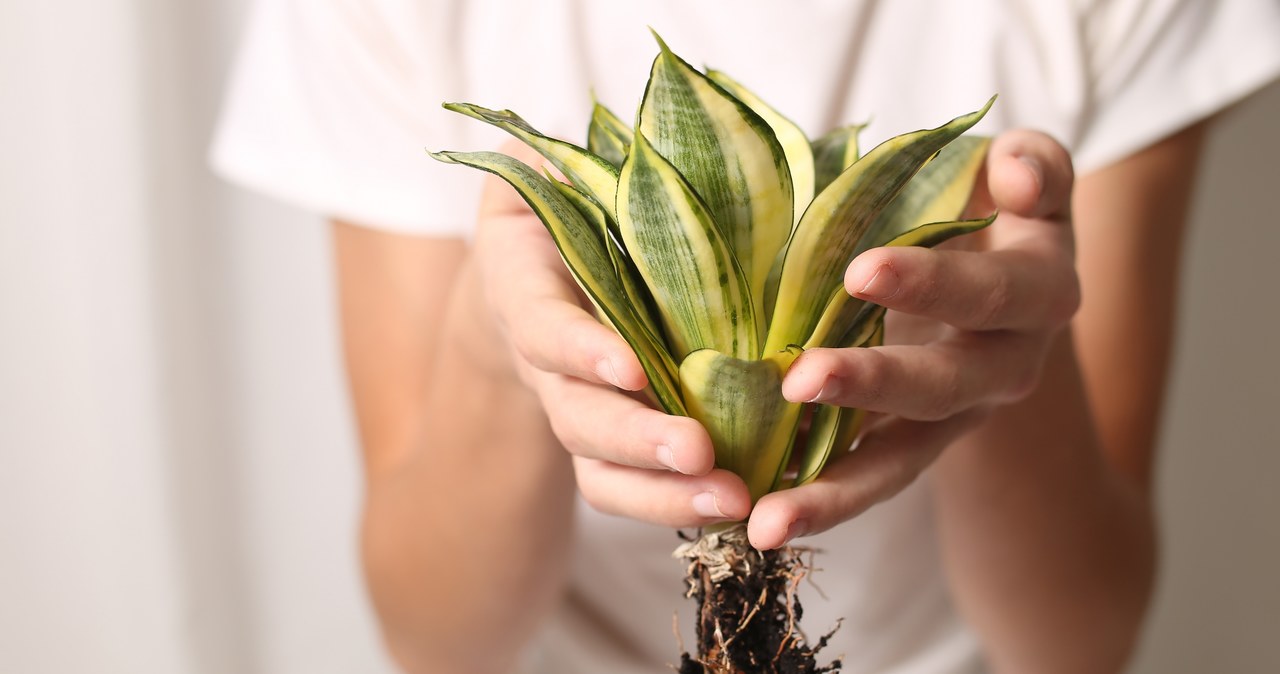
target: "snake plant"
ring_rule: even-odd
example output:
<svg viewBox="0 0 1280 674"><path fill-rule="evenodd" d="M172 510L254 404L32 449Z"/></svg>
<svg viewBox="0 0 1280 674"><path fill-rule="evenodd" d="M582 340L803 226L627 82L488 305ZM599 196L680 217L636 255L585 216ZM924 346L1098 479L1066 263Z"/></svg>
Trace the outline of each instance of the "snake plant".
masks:
<svg viewBox="0 0 1280 674"><path fill-rule="evenodd" d="M691 416L706 426L715 446L716 464L741 476L755 501L768 492L813 481L831 457L852 445L862 417L856 409L785 401L780 384L790 365L806 348L876 346L883 338L883 308L851 297L841 285L845 268L858 253L875 246L929 246L988 225L994 217L960 220L987 149L988 139L961 135L981 119L992 103L934 129L898 135L861 155L857 141L858 125L837 129L816 140L734 80L718 71L699 72L658 40L659 48L633 127L595 102L585 148L542 134L518 115L465 103L445 103L446 108L503 129L541 153L568 182L497 152L435 152L433 158L497 174L520 194L545 225L569 269L598 312L633 348L647 375L652 398L667 413ZM808 418L808 433L797 432Z"/></svg>

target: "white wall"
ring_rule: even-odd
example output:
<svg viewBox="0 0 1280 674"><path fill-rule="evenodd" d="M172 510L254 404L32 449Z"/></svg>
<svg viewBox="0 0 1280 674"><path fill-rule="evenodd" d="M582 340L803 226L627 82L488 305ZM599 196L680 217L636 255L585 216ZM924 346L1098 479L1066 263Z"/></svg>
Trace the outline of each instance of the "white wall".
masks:
<svg viewBox="0 0 1280 674"><path fill-rule="evenodd" d="M221 185L207 173L203 156L245 2L164 3L157 0L71 0L0 6L0 673L373 673L389 671L359 585L354 546L359 471L336 345L328 242L317 219ZM1275 626L1280 623L1280 532L1273 518L1280 513L1280 436L1275 422L1280 364L1272 347L1278 326L1274 251L1280 250L1280 221L1271 205L1280 186L1271 159L1280 155L1280 86L1226 117L1211 144L1189 249L1181 336L1160 473L1166 556L1160 597L1136 673L1280 672Z"/></svg>
<svg viewBox="0 0 1280 674"><path fill-rule="evenodd" d="M206 169L205 153L246 1L59 0L46 3L0 2L0 673L204 674L388 672L358 578L355 546L359 469L338 361L326 234L317 219L222 185Z"/></svg>

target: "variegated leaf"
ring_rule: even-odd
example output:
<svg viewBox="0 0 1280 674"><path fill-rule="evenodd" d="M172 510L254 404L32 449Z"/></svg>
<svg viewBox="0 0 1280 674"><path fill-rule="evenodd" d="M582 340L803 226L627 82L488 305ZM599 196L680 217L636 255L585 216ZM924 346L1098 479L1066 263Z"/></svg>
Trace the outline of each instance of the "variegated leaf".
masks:
<svg viewBox="0 0 1280 674"><path fill-rule="evenodd" d="M875 306L853 297L841 286L831 293L820 320L803 348L826 347L843 347L855 344L866 338L866 322L871 315L867 309ZM932 247L952 238L977 231L991 224L997 216L993 215L986 218L972 220L930 223L902 233L882 245L886 247L902 247L909 246Z"/></svg>
<svg viewBox="0 0 1280 674"><path fill-rule="evenodd" d="M615 273L612 261L604 246L598 226L587 222L570 201L545 178L521 162L500 153L488 152L459 153L455 152L437 152L430 155L443 162L461 164L495 174L510 184L524 199L547 228L571 273L592 301L635 351L649 379L650 385L661 406L671 414L686 414L679 392L676 366L664 349L660 348L657 337L651 334L633 310L630 299Z"/></svg>
<svg viewBox="0 0 1280 674"><path fill-rule="evenodd" d="M806 212L788 244L765 352L781 350L789 345L805 343L820 318L833 290L838 288L846 266L851 260L859 241L878 216L931 157L966 130L978 122L991 106L994 99L980 110L958 118L940 127L897 136L874 148L845 171L820 194Z"/></svg>
<svg viewBox="0 0 1280 674"><path fill-rule="evenodd" d="M654 61L639 116L639 128L662 156L679 171L705 203L745 274L757 315L764 316L764 289L771 268L793 225L794 192L785 154L767 121L670 51L659 37L661 52Z"/></svg>
<svg viewBox="0 0 1280 674"><path fill-rule="evenodd" d="M616 167L621 167L632 139L633 132L630 126L625 125L613 112L595 100L588 132L588 150L604 159Z"/></svg>
<svg viewBox="0 0 1280 674"><path fill-rule="evenodd" d="M576 145L544 135L511 110L497 111L466 103L445 103L445 108L490 124L511 134L544 156L576 186L612 214L617 189L618 169L604 159Z"/></svg>
<svg viewBox="0 0 1280 674"><path fill-rule="evenodd" d="M681 364L679 373L682 390L690 415L704 425L712 439L716 455L716 465L742 477L749 489L753 502L770 491L780 478L787 464L798 427L802 404L786 401L781 392L782 377L800 352L797 348L769 355L762 360L742 360L708 349L693 352Z"/></svg>
<svg viewBox="0 0 1280 674"><path fill-rule="evenodd" d="M793 485L798 486L813 482L832 457L849 449L857 437L866 415L865 410L827 405L819 405L813 414L804 450ZM883 342L883 322L878 319L874 322L876 329L858 345L867 347L880 346Z"/></svg>
<svg viewBox="0 0 1280 674"><path fill-rule="evenodd" d="M942 223L959 219L968 203L991 141L989 137L965 135L956 139L940 151L908 184L899 196L879 215L855 250L854 256L873 247L882 246L925 223ZM934 239L934 244L913 243L896 245L933 245L942 241Z"/></svg>
<svg viewBox="0 0 1280 674"><path fill-rule="evenodd" d="M753 306L745 277L711 215L681 174L651 145L643 132L637 133L621 173L618 194L619 225L626 248L654 298L662 318L667 339L676 360L695 350L708 348L740 358L756 357L759 352Z"/></svg>
<svg viewBox="0 0 1280 674"><path fill-rule="evenodd" d="M615 238L616 232L609 226L605 212L592 200L574 186L566 184L549 175L548 179L570 203L574 205L586 221L602 233L603 244L612 260L615 272L629 298L632 309L654 336L658 337L657 344L666 345L661 339L662 332L656 320L656 309L648 290L638 272Z"/></svg>
<svg viewBox="0 0 1280 674"><path fill-rule="evenodd" d="M981 229L990 223L990 219L955 222L967 205L990 142L988 138L977 136L961 136L945 148L916 175L893 202L879 214L855 249L853 257L872 247L885 246L933 246L950 238ZM845 346L860 329L855 326L863 302L848 295L843 288L836 288L806 346Z"/></svg>
<svg viewBox="0 0 1280 674"><path fill-rule="evenodd" d="M865 410L827 405L819 405L814 411L803 451L803 458L798 468L796 477L790 486L799 486L813 481L836 452L847 450L856 436L865 417Z"/></svg>
<svg viewBox="0 0 1280 674"><path fill-rule="evenodd" d="M814 157L808 138L800 127L770 106L748 89L722 72L708 69L706 75L733 95L763 118L773 131L783 150L791 174L794 196L793 223L797 223L803 212L815 195Z"/></svg>
<svg viewBox="0 0 1280 674"><path fill-rule="evenodd" d="M815 195L824 189L859 158L858 134L865 128L865 124L842 127L834 130L813 141L811 146L811 150L815 167Z"/></svg>

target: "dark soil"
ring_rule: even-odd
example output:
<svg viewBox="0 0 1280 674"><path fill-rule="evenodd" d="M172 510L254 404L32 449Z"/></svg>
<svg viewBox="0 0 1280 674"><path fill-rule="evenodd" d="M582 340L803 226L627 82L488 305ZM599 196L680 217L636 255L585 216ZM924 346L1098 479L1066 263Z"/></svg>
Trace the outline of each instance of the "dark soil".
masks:
<svg viewBox="0 0 1280 674"><path fill-rule="evenodd" d="M734 536L732 531L720 535L711 555L689 551L690 546L705 546L706 538L682 548L676 555L690 560L687 578L689 584L688 595L697 601L697 655L683 653L677 671L681 674L832 674L840 671L839 659L823 667L817 663L816 654L828 643L830 632L810 648L799 628L803 611L795 591L808 570L800 551L790 548L762 552L750 547L743 532Z"/></svg>

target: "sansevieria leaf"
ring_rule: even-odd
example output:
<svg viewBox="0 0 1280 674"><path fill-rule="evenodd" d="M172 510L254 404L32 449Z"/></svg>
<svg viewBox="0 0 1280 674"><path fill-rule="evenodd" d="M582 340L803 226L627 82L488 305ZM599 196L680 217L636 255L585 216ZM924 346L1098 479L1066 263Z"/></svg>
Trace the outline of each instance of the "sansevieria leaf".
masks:
<svg viewBox="0 0 1280 674"><path fill-rule="evenodd" d="M860 239L877 217L902 190L910 179L941 149L981 119L993 103L993 98L981 110L958 118L938 128L906 134L887 140L859 159L818 195L805 213L787 245L770 331L765 344L765 352L780 350L791 344L803 344L820 317L832 290L836 289Z"/></svg>
<svg viewBox="0 0 1280 674"><path fill-rule="evenodd" d="M588 130L588 150L604 159L614 166L620 168L632 139L633 129L621 121L618 117L602 104L595 100L593 104L592 118Z"/></svg>
<svg viewBox="0 0 1280 674"><path fill-rule="evenodd" d="M807 439L793 485L799 486L813 481L831 458L850 448L857 436L866 415L865 410L819 404L813 414ZM873 347L882 345L884 333L882 320L883 312L879 311L872 321L873 330L856 345Z"/></svg>
<svg viewBox="0 0 1280 674"><path fill-rule="evenodd" d="M831 293L818 324L814 328L803 348L826 347L846 347L858 345L866 336L866 329L863 323L869 315L862 300L850 296L842 285ZM996 214L983 218L971 220L931 223L918 226L883 244L884 247L914 246L931 247L946 240L983 229L994 221Z"/></svg>
<svg viewBox="0 0 1280 674"><path fill-rule="evenodd" d="M671 163L703 201L745 274L758 315L764 315L764 286L774 262L792 227L794 192L784 151L767 122L736 98L674 54L659 40L661 52L654 62L639 114L639 128L661 155Z"/></svg>
<svg viewBox="0 0 1280 674"><path fill-rule="evenodd" d="M440 161L467 165L496 175L506 181L523 197L547 228L575 279L599 309L635 351L648 377L656 398L668 412L684 415L685 408L679 394L675 363L637 316L628 296L616 276L612 261L605 249L597 227L585 221L573 205L545 178L521 162L502 154L491 152L460 153L456 152L437 152L430 155Z"/></svg>
<svg viewBox="0 0 1280 674"><path fill-rule="evenodd" d="M614 237L616 227L610 227L604 210L574 186L563 183L548 175L548 179L577 210L590 225L602 233L603 244L612 260L615 272L636 315L645 325L653 336L662 336L662 331L653 317L657 314L651 310L652 300L642 278ZM662 339L654 339L655 345L663 345Z"/></svg>
<svg viewBox="0 0 1280 674"><path fill-rule="evenodd" d="M546 136L534 128L519 116L509 110L497 111L466 103L447 103L445 108L488 123L509 133L519 139L544 156L574 184L612 214L617 186L618 169L605 160L580 147L567 142Z"/></svg>
<svg viewBox="0 0 1280 674"><path fill-rule="evenodd" d="M619 226L628 251L655 298L673 355L678 359L699 349L711 349L740 358L754 358L758 353L758 336L753 306L743 273L706 207L678 171L654 149L643 133L636 133L628 159L622 168L618 193Z"/></svg>
<svg viewBox="0 0 1280 674"><path fill-rule="evenodd" d="M866 125L859 124L842 127L831 131L811 143L811 150L815 167L815 195L824 189L859 158L858 135Z"/></svg>
<svg viewBox="0 0 1280 674"><path fill-rule="evenodd" d="M794 196L793 221L798 222L803 212L814 196L814 159L809 140L801 128L770 106L752 92L723 72L709 69L706 74L712 80L724 88L758 114L770 126L783 150L791 174Z"/></svg>
<svg viewBox="0 0 1280 674"><path fill-rule="evenodd" d="M718 465L734 472L744 479L754 501L770 491L780 478L787 463L798 426L802 404L789 402L781 394L781 379L800 352L794 349L768 355L763 359L738 359L707 348L688 355L680 366L680 380L684 397L691 414L704 422L712 438Z"/></svg>
<svg viewBox="0 0 1280 674"><path fill-rule="evenodd" d="M929 246L986 227L994 218L986 218L956 222L968 202L990 142L988 138L976 136L962 136L940 151L937 156L915 175L897 198L879 214L854 250L854 257L870 248L880 246ZM849 333L858 331L855 321L862 303L839 287L832 295L806 346L848 346Z"/></svg>
<svg viewBox="0 0 1280 674"><path fill-rule="evenodd" d="M886 245L903 234L922 225L950 221L959 219L968 203L984 161L991 141L988 137L967 135L957 138L944 148L914 176L898 197L882 211L855 249L855 255L873 247ZM896 245L932 245L925 243L899 243Z"/></svg>

